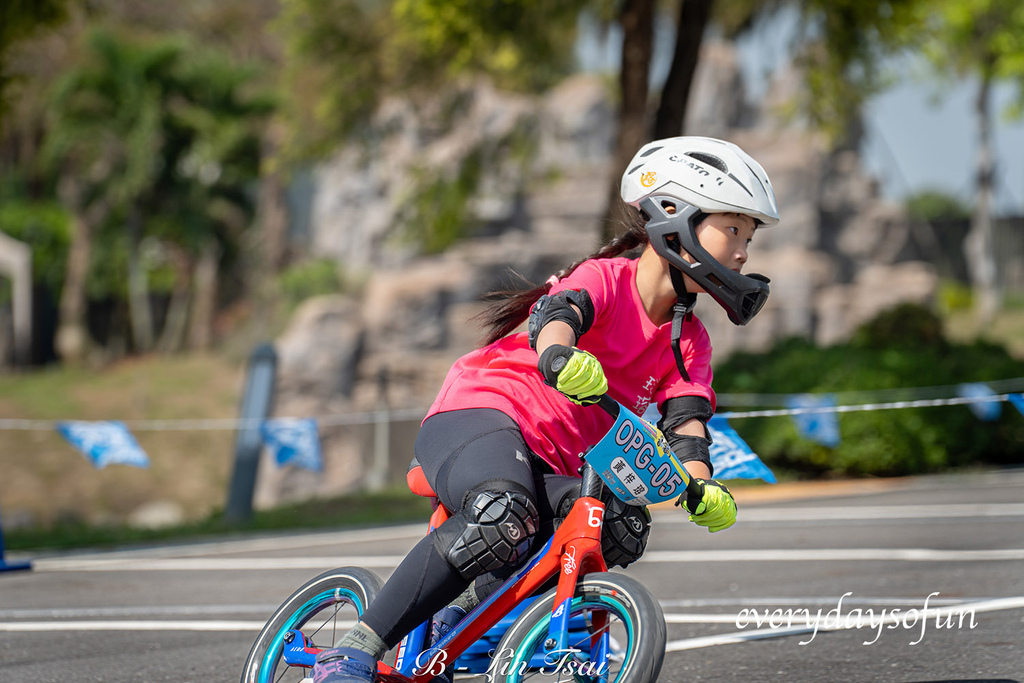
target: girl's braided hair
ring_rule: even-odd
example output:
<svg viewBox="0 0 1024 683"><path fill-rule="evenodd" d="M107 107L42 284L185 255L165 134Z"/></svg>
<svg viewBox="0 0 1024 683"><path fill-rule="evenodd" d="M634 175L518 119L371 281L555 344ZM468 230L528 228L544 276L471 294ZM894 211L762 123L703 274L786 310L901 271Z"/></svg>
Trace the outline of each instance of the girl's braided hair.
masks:
<svg viewBox="0 0 1024 683"><path fill-rule="evenodd" d="M478 316L483 322L486 332L483 345L488 345L512 332L526 320L534 303L548 292L552 286L549 281L536 287L524 279L527 289L514 289L491 292L484 296L484 300L497 303ZM638 211L629 211L630 218L628 230L612 240L595 253L574 263L555 274L554 279L559 280L568 276L586 260L613 258L649 243L645 225Z"/></svg>

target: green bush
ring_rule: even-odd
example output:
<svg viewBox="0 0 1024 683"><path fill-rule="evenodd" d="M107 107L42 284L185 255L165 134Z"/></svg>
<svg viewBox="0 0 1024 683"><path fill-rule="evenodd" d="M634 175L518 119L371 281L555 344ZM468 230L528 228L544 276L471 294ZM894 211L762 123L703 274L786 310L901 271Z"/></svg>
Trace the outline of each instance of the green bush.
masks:
<svg viewBox="0 0 1024 683"><path fill-rule="evenodd" d="M929 221L952 220L962 220L969 219L971 211L970 207L959 199L940 190L931 189L919 192L908 198L905 203L905 207L911 218Z"/></svg>
<svg viewBox="0 0 1024 683"><path fill-rule="evenodd" d="M68 215L59 205L48 202L32 202L16 199L0 203L0 231L31 246L32 256L33 279L35 283L47 287L55 297L59 295L67 263L67 254L70 243L70 221ZM9 294L0 294L0 302L9 299Z"/></svg>
<svg viewBox="0 0 1024 683"><path fill-rule="evenodd" d="M405 236L416 244L423 252L431 254L442 252L457 241L473 232L475 221L470 211L469 202L479 185L482 172L482 153L477 151L467 156L461 163L454 177L447 177L432 170L418 169L414 174L416 180L405 210L404 227Z"/></svg>
<svg viewBox="0 0 1024 683"><path fill-rule="evenodd" d="M954 281L946 281L940 287L938 295L939 303L943 311L947 312L960 311L967 311L971 309L973 305L973 293L969 285Z"/></svg>
<svg viewBox="0 0 1024 683"><path fill-rule="evenodd" d="M800 339L786 339L764 354L738 353L716 368L715 383L718 393L752 393L775 394L859 392L842 395L840 403L857 404L877 400L877 391L940 386L1024 377L1024 362L1012 358L1004 348L983 342L957 346L941 335L941 321L929 310L916 306L901 306L878 316L857 331L849 343L822 349ZM964 405L844 413L838 416L842 443L833 449L802 438L789 417L733 419L731 424L769 466L804 476L830 475L887 476L932 472L969 465L1024 463L1024 417L1006 403L998 421L982 422ZM885 401L906 399L896 391L889 391Z"/></svg>
<svg viewBox="0 0 1024 683"><path fill-rule="evenodd" d="M294 306L311 297L342 292L344 283L338 264L330 259L318 259L290 266L279 275L279 285L288 305Z"/></svg>

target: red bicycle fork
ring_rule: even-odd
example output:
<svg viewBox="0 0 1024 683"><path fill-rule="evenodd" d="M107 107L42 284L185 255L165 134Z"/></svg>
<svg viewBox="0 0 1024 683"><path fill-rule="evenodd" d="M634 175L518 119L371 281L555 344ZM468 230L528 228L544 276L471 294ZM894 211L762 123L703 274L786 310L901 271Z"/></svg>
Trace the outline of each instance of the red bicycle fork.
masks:
<svg viewBox="0 0 1024 683"><path fill-rule="evenodd" d="M591 572L608 571L601 550L601 534L605 505L598 498L580 497L574 504L570 512L555 533L548 551L524 574L514 583L483 603L466 617L454 630L450 641L429 661L418 662L421 671L408 678L382 662L378 668L381 681L385 683L428 683L447 665L453 662L520 602L532 596L551 578L557 576L558 580L548 639L544 645L547 652L569 651L568 630L569 607L579 578ZM604 631L604 615L595 613L593 620L596 634L591 645L597 646Z"/></svg>

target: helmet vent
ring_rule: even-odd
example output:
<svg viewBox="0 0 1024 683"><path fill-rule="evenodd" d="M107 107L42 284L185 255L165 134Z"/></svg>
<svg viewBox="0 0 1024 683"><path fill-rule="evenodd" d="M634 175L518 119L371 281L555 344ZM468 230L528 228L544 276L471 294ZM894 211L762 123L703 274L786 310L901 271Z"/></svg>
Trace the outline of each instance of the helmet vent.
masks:
<svg viewBox="0 0 1024 683"><path fill-rule="evenodd" d="M729 177L733 180L745 191L752 197L754 196L752 192L737 178L731 173L728 173Z"/></svg>
<svg viewBox="0 0 1024 683"><path fill-rule="evenodd" d="M729 169L724 161L719 157L703 152L691 152L686 155L711 166L723 172L727 173Z"/></svg>
<svg viewBox="0 0 1024 683"><path fill-rule="evenodd" d="M635 166L627 171L627 175L631 175L632 174L639 169L643 167L644 164L637 164L639 165Z"/></svg>
<svg viewBox="0 0 1024 683"><path fill-rule="evenodd" d="M655 147L650 149L646 151L642 154L639 156L642 158L649 156L663 148L659 146L660 147Z"/></svg>

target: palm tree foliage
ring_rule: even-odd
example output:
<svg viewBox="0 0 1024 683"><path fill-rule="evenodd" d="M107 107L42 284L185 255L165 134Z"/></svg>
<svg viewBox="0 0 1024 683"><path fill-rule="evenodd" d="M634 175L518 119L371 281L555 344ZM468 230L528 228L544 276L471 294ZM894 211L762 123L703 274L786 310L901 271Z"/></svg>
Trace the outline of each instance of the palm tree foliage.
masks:
<svg viewBox="0 0 1024 683"><path fill-rule="evenodd" d="M103 262L92 261L91 291L94 296L128 297L134 347L146 351L154 345L154 327L150 309L149 276L157 262L174 271L167 279L170 289L187 296L188 280L198 256L212 239L227 253L237 249L238 240L252 213L251 184L258 175L260 163L258 125L273 108L273 101L253 88L254 72L236 66L216 52L198 48L179 38L136 39L100 28L87 35L84 59L55 83L44 160L73 190L70 210L83 215L78 224L97 238L94 254L103 256ZM91 208L102 218L89 221L84 216ZM80 241L77 249L89 249L93 244Z"/></svg>

